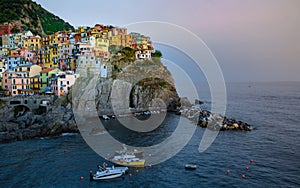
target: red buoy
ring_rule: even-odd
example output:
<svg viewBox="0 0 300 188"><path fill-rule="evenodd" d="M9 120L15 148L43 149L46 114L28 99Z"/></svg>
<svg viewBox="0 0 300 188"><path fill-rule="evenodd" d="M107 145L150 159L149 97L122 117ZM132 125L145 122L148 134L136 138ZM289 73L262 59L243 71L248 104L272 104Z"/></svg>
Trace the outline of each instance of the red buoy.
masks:
<svg viewBox="0 0 300 188"><path fill-rule="evenodd" d="M131 177L132 175L130 172L129 176Z"/></svg>
<svg viewBox="0 0 300 188"><path fill-rule="evenodd" d="M228 170L227 168L226 173L229 174L230 172L229 168Z"/></svg>
<svg viewBox="0 0 300 188"><path fill-rule="evenodd" d="M243 173L242 176L243 180L245 177L245 175Z"/></svg>
<svg viewBox="0 0 300 188"><path fill-rule="evenodd" d="M138 173L138 169L136 169L136 173Z"/></svg>
<svg viewBox="0 0 300 188"><path fill-rule="evenodd" d="M250 167L246 166L246 170L250 169L248 168Z"/></svg>
<svg viewBox="0 0 300 188"><path fill-rule="evenodd" d="M253 161L254 160L250 159L250 163L253 163Z"/></svg>
<svg viewBox="0 0 300 188"><path fill-rule="evenodd" d="M83 180L85 178L82 176L80 176L80 180Z"/></svg>

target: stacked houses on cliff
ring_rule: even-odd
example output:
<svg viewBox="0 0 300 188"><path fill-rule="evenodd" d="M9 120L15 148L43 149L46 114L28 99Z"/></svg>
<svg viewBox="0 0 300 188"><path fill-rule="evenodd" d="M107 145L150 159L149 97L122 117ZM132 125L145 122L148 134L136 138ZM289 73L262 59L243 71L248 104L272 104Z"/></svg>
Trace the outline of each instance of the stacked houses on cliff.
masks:
<svg viewBox="0 0 300 188"><path fill-rule="evenodd" d="M153 50L152 43L149 37L136 33L128 33L126 28L107 26L97 24L93 27L80 27L73 31L61 31L48 35L42 37L34 34L30 31L23 31L19 28L21 32L17 33L11 33L8 27L4 32L0 31L2 42L0 49L0 95L13 96L43 94L51 94L60 96L67 94L77 78L81 76L85 77L91 74L98 75L103 78L109 77L111 70L110 59L112 55L122 48L127 47L134 49L136 59L149 59Z"/></svg>

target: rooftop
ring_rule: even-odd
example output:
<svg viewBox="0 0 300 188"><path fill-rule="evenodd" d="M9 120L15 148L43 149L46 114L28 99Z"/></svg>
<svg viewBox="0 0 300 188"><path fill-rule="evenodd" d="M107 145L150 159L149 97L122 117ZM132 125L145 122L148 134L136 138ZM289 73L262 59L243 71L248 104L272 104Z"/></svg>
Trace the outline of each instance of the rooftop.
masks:
<svg viewBox="0 0 300 188"><path fill-rule="evenodd" d="M47 69L43 69L40 73L46 73L51 71L55 69L56 68L45 68Z"/></svg>

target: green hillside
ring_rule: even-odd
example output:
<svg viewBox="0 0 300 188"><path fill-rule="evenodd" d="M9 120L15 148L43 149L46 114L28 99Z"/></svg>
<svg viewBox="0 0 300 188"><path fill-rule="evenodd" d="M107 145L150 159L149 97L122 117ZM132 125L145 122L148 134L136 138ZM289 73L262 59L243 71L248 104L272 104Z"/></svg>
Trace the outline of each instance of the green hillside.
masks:
<svg viewBox="0 0 300 188"><path fill-rule="evenodd" d="M50 34L60 30L73 30L74 28L67 22L54 15L43 8L38 4L30 0L0 0L0 23L9 22L13 22L21 25L24 30L30 30L34 33L39 35Z"/></svg>

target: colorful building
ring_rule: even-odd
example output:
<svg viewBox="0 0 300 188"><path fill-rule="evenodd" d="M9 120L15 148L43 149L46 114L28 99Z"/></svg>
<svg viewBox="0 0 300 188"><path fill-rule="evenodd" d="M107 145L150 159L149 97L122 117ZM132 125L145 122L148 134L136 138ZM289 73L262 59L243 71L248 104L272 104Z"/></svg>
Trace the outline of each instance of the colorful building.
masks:
<svg viewBox="0 0 300 188"><path fill-rule="evenodd" d="M59 67L58 60L58 52L56 47L51 46L48 46L44 47L44 67L47 68L57 68Z"/></svg>
<svg viewBox="0 0 300 188"><path fill-rule="evenodd" d="M38 75L30 77L30 89L36 94L40 93L41 92L40 85L40 77L41 76Z"/></svg>
<svg viewBox="0 0 300 188"><path fill-rule="evenodd" d="M135 58L138 59L151 59L151 55L153 51L151 50L137 50L139 51L135 51Z"/></svg>
<svg viewBox="0 0 300 188"><path fill-rule="evenodd" d="M42 38L39 36L29 36L31 37L24 38L23 43L23 47L27 49L32 52L37 52L42 46Z"/></svg>
<svg viewBox="0 0 300 188"><path fill-rule="evenodd" d="M10 74L12 71L7 70L3 72L2 75L2 89L7 91L8 93L6 94L10 95L11 94L10 92L12 88L11 87L11 83Z"/></svg>
<svg viewBox="0 0 300 188"><path fill-rule="evenodd" d="M21 48L13 50L9 53L13 56L19 56L25 59L25 61L27 61L31 62L33 59L35 55L35 53L34 52L30 52L30 51L24 48Z"/></svg>
<svg viewBox="0 0 300 188"><path fill-rule="evenodd" d="M41 92L45 92L50 89L51 84L50 79L55 77L56 75L60 70L57 68L47 68L43 70L40 73L40 88Z"/></svg>
<svg viewBox="0 0 300 188"><path fill-rule="evenodd" d="M11 85L12 91L11 89L11 94L12 96L21 95L29 95L33 94L33 92L30 88L30 80L28 76L27 72L12 72L10 75Z"/></svg>
<svg viewBox="0 0 300 188"><path fill-rule="evenodd" d="M29 61L26 61L26 59L20 55L12 55L7 57L5 62L4 65L6 70L12 70L17 67L20 66L24 65L28 65L29 63Z"/></svg>
<svg viewBox="0 0 300 188"><path fill-rule="evenodd" d="M78 74L74 74L74 72L72 71L68 71L64 72L58 72L56 75L56 77L51 79L51 90L54 95L61 96L68 94L70 90L72 85L74 84L76 80L79 76Z"/></svg>

